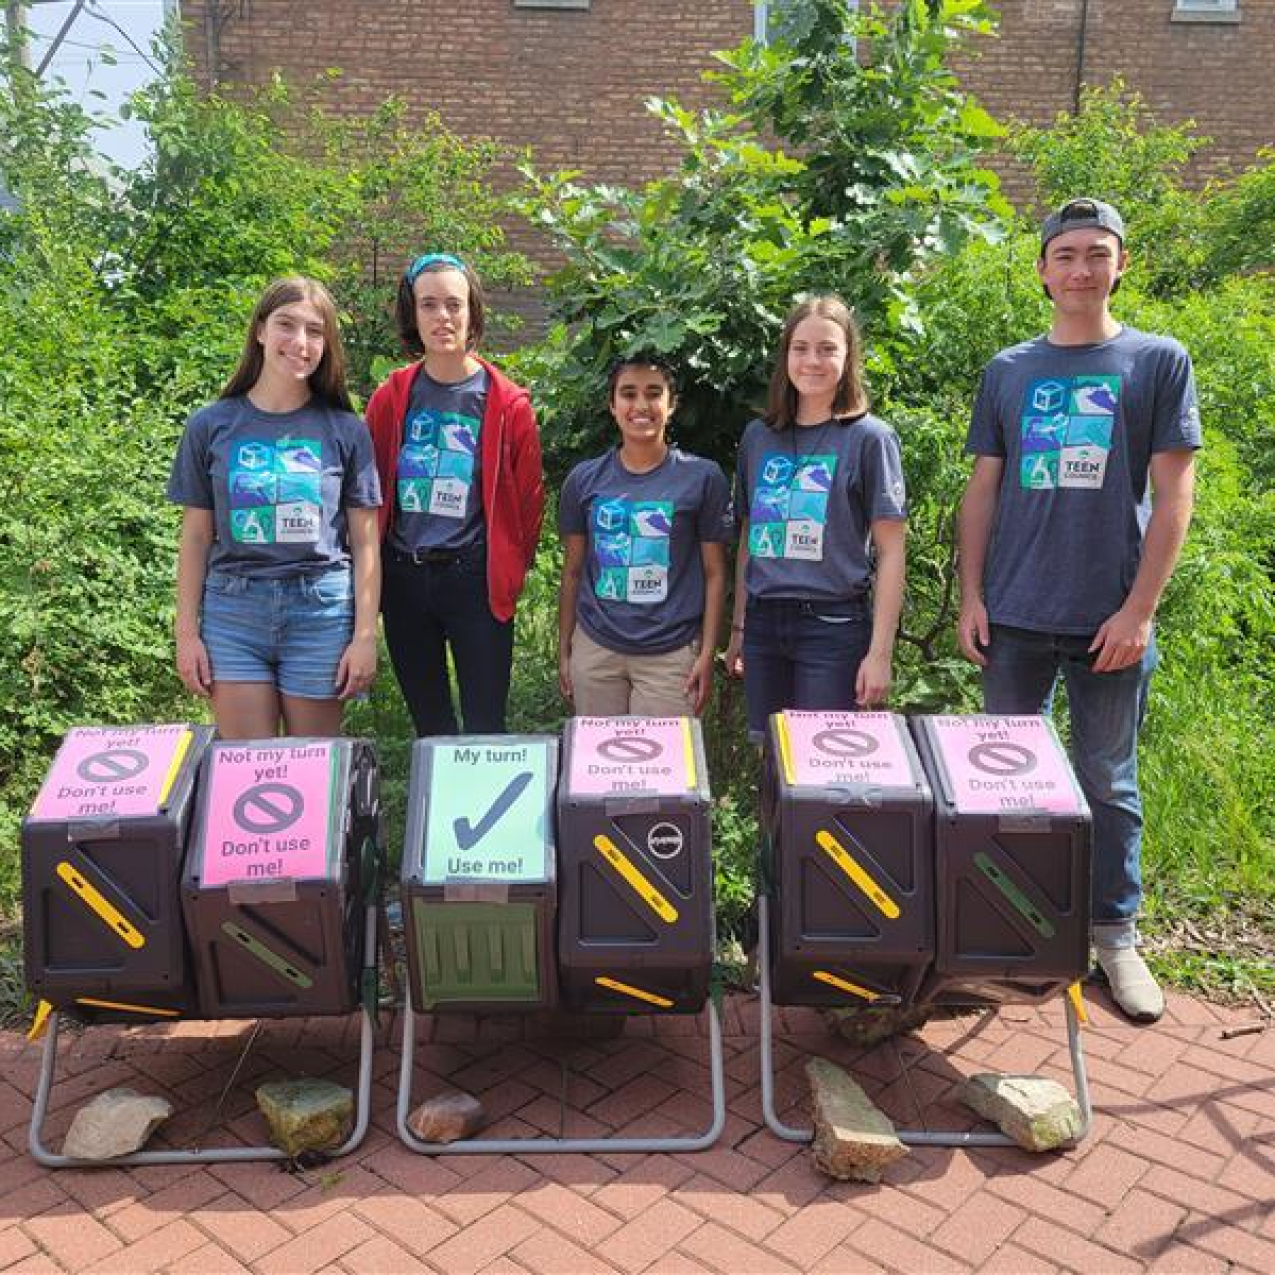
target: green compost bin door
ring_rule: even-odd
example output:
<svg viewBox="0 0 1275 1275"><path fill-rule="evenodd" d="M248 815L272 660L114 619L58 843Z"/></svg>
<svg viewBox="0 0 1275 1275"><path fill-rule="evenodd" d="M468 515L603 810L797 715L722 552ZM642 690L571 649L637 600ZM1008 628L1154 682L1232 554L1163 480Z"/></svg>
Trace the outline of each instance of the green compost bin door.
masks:
<svg viewBox="0 0 1275 1275"><path fill-rule="evenodd" d="M538 967L539 921L535 902L486 903L474 902L433 902L417 897L412 900L421 1003L426 1010L440 1004L481 1002L538 1003L542 997Z"/></svg>

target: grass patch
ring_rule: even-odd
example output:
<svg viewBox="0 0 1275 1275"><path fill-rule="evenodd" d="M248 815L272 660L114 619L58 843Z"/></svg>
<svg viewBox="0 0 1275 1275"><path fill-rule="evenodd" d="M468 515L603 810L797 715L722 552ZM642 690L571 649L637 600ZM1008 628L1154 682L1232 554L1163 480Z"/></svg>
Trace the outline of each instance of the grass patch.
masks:
<svg viewBox="0 0 1275 1275"><path fill-rule="evenodd" d="M1217 999L1252 1000L1275 994L1275 807L1265 796L1275 790L1275 695L1269 682L1240 666L1176 658L1171 649L1155 679L1142 754L1141 776L1146 818L1144 846L1145 943L1153 968L1167 983Z"/></svg>
<svg viewBox="0 0 1275 1275"><path fill-rule="evenodd" d="M1181 948L1180 970L1187 985L1195 986L1202 970L1214 970L1226 986L1237 982L1224 972L1230 959L1242 959L1245 949L1261 944L1268 958L1275 949L1275 809L1265 795L1275 791L1275 697L1268 682L1225 667L1176 664L1170 658L1155 680L1142 757L1141 778L1145 801L1144 877L1148 931Z"/></svg>
<svg viewBox="0 0 1275 1275"><path fill-rule="evenodd" d="M1262 997L1269 1003L1275 996L1275 944L1252 956L1230 952L1207 952L1173 947L1171 939L1162 947L1160 938L1151 933L1145 945L1149 964L1162 981L1185 991L1194 992L1208 999L1218 1001L1252 1001L1260 1006Z"/></svg>

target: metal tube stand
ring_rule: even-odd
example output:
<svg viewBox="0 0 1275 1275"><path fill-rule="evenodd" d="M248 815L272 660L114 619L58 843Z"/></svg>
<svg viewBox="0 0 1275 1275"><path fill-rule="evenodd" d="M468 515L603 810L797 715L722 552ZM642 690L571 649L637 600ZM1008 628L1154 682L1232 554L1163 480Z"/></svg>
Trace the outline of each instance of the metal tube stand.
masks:
<svg viewBox="0 0 1275 1275"><path fill-rule="evenodd" d="M49 1017L29 1132L28 1144L31 1155L41 1165L52 1169L172 1164L199 1164L252 1161L287 1160L287 1153L270 1145L187 1150L141 1151L103 1161L91 1161L54 1153L43 1143L43 1127L54 1081L60 1016L55 1010ZM340 1157L352 1151L365 1139L370 1120L373 1040L373 1016L365 1006L363 1010L354 1127L346 1141L331 1154ZM376 968L377 936L377 908L368 906L363 973Z"/></svg>
<svg viewBox="0 0 1275 1275"><path fill-rule="evenodd" d="M398 1131L403 1144L416 1153L431 1155L470 1154L691 1152L709 1149L719 1138L725 1126L726 1108L722 1036L719 1010L713 994L708 997L712 1118L709 1127L701 1133L678 1137L630 1137L483 1139L466 1139L445 1143L429 1143L417 1138L408 1127L415 1046L415 1016L409 992L405 999L397 1112Z"/></svg>
<svg viewBox="0 0 1275 1275"><path fill-rule="evenodd" d="M765 1122L773 1133L788 1141L805 1143L813 1139L813 1130L801 1129L785 1124L779 1116L775 1106L768 896L759 893L760 1003L759 1023L762 1105ZM1068 1041L1077 1101L1081 1111L1082 1124L1074 1142L1079 1143L1087 1136L1092 1122L1092 1107L1077 1013L1070 997L1066 997ZM1002 1133L963 1131L931 1131L897 1130L897 1136L904 1145L966 1147L1017 1146L1014 1140Z"/></svg>

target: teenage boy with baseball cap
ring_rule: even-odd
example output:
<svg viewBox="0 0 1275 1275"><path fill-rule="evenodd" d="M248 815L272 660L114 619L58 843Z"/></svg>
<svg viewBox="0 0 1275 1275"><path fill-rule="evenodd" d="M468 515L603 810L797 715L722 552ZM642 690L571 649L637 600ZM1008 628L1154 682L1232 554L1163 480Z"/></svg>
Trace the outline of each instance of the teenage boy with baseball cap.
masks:
<svg viewBox="0 0 1275 1275"><path fill-rule="evenodd" d="M1092 940L1118 1007L1134 1021L1152 1022L1163 1014L1164 997L1137 949L1136 919L1141 895L1140 850L1142 817L1135 746L1157 657L1153 618L1187 532L1193 505L1194 454L1202 439L1190 356L1175 339L1139 332L1114 320L1109 303L1128 264L1123 220L1113 206L1088 198L1071 200L1043 221L1037 273L1054 308L1050 332L1000 352L985 369L965 447L975 459L959 514L960 648L982 671L986 710L997 714L1048 713L1059 677L1066 684L1074 765L1093 814Z"/></svg>

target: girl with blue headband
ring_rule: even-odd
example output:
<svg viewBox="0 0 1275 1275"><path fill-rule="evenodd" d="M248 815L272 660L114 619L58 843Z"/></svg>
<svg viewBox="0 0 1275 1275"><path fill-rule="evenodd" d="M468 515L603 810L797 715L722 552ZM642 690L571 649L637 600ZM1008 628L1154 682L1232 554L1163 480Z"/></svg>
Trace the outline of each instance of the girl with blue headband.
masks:
<svg viewBox="0 0 1275 1275"><path fill-rule="evenodd" d="M395 307L400 341L415 361L393 372L372 396L366 411L385 499L380 516L384 578L381 607L391 662L419 736L503 732L512 667L514 610L538 544L545 503L539 434L528 394L476 353L486 325L483 289L474 270L454 254L427 253L414 260L401 278ZM449 651L459 690L459 727L448 674Z"/></svg>

